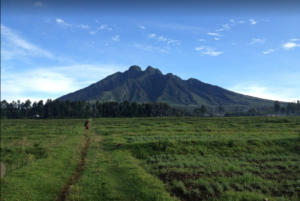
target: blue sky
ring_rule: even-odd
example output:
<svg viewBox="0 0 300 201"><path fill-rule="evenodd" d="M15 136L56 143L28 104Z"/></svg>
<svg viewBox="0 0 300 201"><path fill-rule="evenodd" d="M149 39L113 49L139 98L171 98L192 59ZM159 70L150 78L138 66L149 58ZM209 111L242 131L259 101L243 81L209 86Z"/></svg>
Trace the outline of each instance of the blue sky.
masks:
<svg viewBox="0 0 300 201"><path fill-rule="evenodd" d="M273 100L286 101L300 100L300 2L295 0L279 1L210 1L206 4L201 1L90 1L18 1L1 1L1 100L13 101L29 99L35 101L53 99L88 86L118 71L123 72L133 65L138 65L144 70L148 65L161 70L163 74L172 73L184 79L195 78L201 81L240 93Z"/></svg>

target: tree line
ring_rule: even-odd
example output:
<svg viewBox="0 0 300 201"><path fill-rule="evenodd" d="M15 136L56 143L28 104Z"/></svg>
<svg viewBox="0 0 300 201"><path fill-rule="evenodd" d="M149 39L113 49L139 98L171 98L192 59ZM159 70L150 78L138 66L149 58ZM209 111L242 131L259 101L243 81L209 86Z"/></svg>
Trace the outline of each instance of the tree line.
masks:
<svg viewBox="0 0 300 201"><path fill-rule="evenodd" d="M241 108L237 107L225 113L225 116L256 116L275 115L300 115L300 102L299 100L296 102L290 102L285 105L287 106L281 106L279 101L275 101L274 104L274 106L266 106L258 108L252 108L247 111L245 111Z"/></svg>
<svg viewBox="0 0 300 201"><path fill-rule="evenodd" d="M31 102L29 99L24 102L19 101L13 101L9 103L5 100L1 101L1 118L8 118L12 119L25 118L90 118L109 117L113 118L120 117L146 117L169 116L206 116L216 116L220 115L227 116L265 116L268 114L295 115L300 115L300 101L288 103L286 106L281 106L279 101L275 101L273 106L268 106L257 108L251 108L245 111L245 108L238 107L232 108L224 108L223 106L211 107L207 107L203 105L199 108L184 108L172 107L168 104L159 102L151 103L141 103L125 101L121 102L112 101L108 102L101 102L97 101L93 103L86 101L70 101L69 99L65 101L55 100L48 99L45 104L42 99L38 102Z"/></svg>
<svg viewBox="0 0 300 201"><path fill-rule="evenodd" d="M55 100L48 99L45 104L42 99L38 102L31 102L29 99L24 102L19 101L13 101L9 103L5 100L1 101L1 118L8 118L12 119L19 118L84 118L113 117L140 117L173 116L184 116L184 110L179 108L170 107L170 104L158 102L154 103L141 103L125 101L121 102L102 102L96 101L95 103L91 103L87 101L70 101L69 99L65 101Z"/></svg>

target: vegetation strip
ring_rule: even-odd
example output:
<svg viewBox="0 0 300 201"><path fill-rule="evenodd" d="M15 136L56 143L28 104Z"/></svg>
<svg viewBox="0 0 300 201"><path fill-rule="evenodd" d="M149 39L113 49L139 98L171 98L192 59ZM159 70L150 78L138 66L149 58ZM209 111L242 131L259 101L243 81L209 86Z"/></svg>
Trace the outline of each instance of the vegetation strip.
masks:
<svg viewBox="0 0 300 201"><path fill-rule="evenodd" d="M86 157L86 154L89 147L90 141L90 140L89 136L85 133L86 141L85 145L82 151L81 152L81 157L80 161L76 170L73 174L68 183L64 186L62 188L59 194L56 199L56 201L62 201L66 200L67 197L69 193L70 186L74 184L77 181L81 174L84 169Z"/></svg>

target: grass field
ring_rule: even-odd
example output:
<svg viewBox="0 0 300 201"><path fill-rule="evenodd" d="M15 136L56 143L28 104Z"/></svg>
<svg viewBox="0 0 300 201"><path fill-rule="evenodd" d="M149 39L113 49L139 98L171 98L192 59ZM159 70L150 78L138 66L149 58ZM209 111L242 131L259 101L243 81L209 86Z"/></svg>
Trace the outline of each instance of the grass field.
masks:
<svg viewBox="0 0 300 201"><path fill-rule="evenodd" d="M6 165L6 173L1 180L1 200L139 200L250 200L262 200L266 197L270 200L300 200L300 117L244 117L239 118L110 118L90 119L90 129L85 131L83 125L85 120L15 120L1 119L1 161Z"/></svg>

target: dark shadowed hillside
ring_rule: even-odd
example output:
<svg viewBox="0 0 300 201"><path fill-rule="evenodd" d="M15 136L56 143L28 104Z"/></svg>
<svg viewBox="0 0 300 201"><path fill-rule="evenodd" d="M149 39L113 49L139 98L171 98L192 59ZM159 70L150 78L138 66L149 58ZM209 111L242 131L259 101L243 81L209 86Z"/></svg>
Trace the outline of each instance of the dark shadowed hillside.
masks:
<svg viewBox="0 0 300 201"><path fill-rule="evenodd" d="M131 102L135 101L140 103L143 102L164 102L168 103L172 106L189 107L197 107L203 104L207 106L213 106L220 105L232 107L239 106L253 107L270 106L274 105L274 101L244 95L230 91L214 85L204 83L196 79L191 78L187 80L183 80L179 77L170 73L163 75L160 70L153 68L150 66L143 72L139 66L131 66L128 70L122 73L118 72L109 76L104 79L85 88L79 90L73 93L67 94L57 99L64 100L68 99L72 100L103 101L122 101L127 100Z"/></svg>

